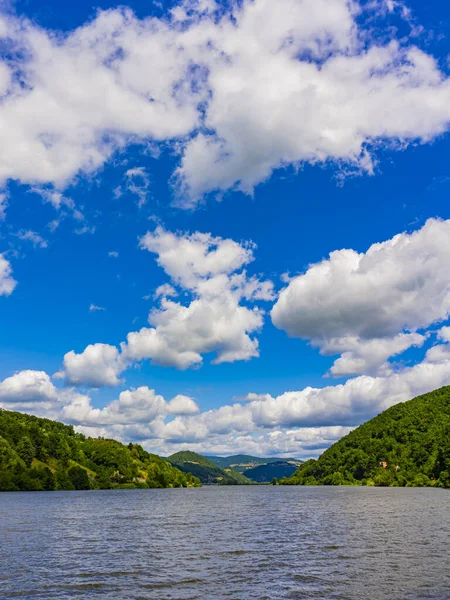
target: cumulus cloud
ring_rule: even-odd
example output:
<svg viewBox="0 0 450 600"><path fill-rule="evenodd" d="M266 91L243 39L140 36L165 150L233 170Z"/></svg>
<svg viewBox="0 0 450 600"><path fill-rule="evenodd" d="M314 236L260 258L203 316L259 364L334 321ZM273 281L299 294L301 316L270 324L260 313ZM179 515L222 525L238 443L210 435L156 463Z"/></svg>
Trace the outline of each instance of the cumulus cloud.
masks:
<svg viewBox="0 0 450 600"><path fill-rule="evenodd" d="M12 276L12 268L10 262L5 258L3 254L0 254L0 296L7 296L11 295L15 288L17 284L16 280Z"/></svg>
<svg viewBox="0 0 450 600"><path fill-rule="evenodd" d="M450 383L450 345L440 343L429 350L424 360L413 367L405 368L398 372L376 377L360 376L349 380L344 384L319 388L308 387L302 390L287 392L276 397L266 394L250 394L247 402L224 406L190 417L179 417L169 422L159 422L158 427L147 433L148 437L157 436L158 443L184 444L194 448L210 448L210 444L222 443L230 448L236 440L250 437L254 441L259 437L265 440L275 432L280 442L296 439L299 443L306 431L323 433L324 429L335 428L344 436L344 430L356 426L393 405ZM328 443L310 440L310 444L324 449Z"/></svg>
<svg viewBox="0 0 450 600"><path fill-rule="evenodd" d="M201 411L194 399L184 395L178 395L167 401L153 390L145 386L121 392L118 399L111 402L101 409L92 406L90 397L69 388L58 388L53 384L49 375L43 371L23 370L0 382L0 408L27 412L80 425L99 428L103 426L118 426L130 428L141 425L151 427L167 417L194 415Z"/></svg>
<svg viewBox="0 0 450 600"><path fill-rule="evenodd" d="M103 344L90 345L81 355L70 351L64 358L64 371L69 382L75 385L113 385L118 383L118 374L133 363L148 359L154 364L185 369L201 365L204 354L215 353L213 364L246 360L259 356L257 333L263 325L263 311L254 302L274 299L273 284L248 275L243 267L254 260L254 245L247 243L240 244L235 241L197 232L192 234L174 234L159 227L153 232L148 232L140 241L141 247L157 255L157 261L171 279L172 284L164 284L157 289L156 296L160 304L149 313L149 326L129 333L120 347L120 354L116 347ZM185 305L169 298L178 295L175 285L191 295L191 300Z"/></svg>
<svg viewBox="0 0 450 600"><path fill-rule="evenodd" d="M116 347L106 344L97 343L88 346L80 355L72 351L68 352L64 357L63 366L63 370L55 375L56 378L66 378L67 382L72 385L82 385L91 386L96 388L104 386L113 386L120 383L118 376L122 371L124 367L123 360Z"/></svg>
<svg viewBox="0 0 450 600"><path fill-rule="evenodd" d="M24 370L13 375L7 378L0 383L0 401L8 403L39 402L43 401L54 402L57 398L57 392L48 374L42 371Z"/></svg>
<svg viewBox="0 0 450 600"><path fill-rule="evenodd" d="M196 400L180 394L168 401L146 386L121 392L117 400L112 401L102 408L93 407L90 397L67 388L57 389L45 372L25 371L4 380L0 385L0 407L30 412L69 422L88 435L115 437L125 442L138 441L149 449L166 454L182 449L213 453L240 453L315 456L356 426L391 406L450 383L450 328L444 327L438 332L436 344L428 350L423 361L417 365L380 376L361 376L350 379L344 384L286 392L276 397L269 394L249 394L245 402L224 405L219 408L201 412Z"/></svg>
<svg viewBox="0 0 450 600"><path fill-rule="evenodd" d="M385 242L374 244L363 254L347 248L332 252L329 258L309 267L305 273L292 279L281 293L271 312L272 320L275 326L286 331L291 336L309 340L326 355L342 354L332 367L331 374L338 376L361 373L382 372L391 367L385 361L390 357L401 353L411 346L422 346L427 336L416 332L450 316L450 289L447 266L450 260L450 221L431 219L419 230L412 233L402 233Z"/></svg>
<svg viewBox="0 0 450 600"><path fill-rule="evenodd" d="M145 424L151 426L152 422L168 415L191 415L196 413L200 410L197 404L193 399L186 396L178 395L167 403L163 396L157 394L145 385L136 389L120 392L119 399L110 403L102 409L93 408L88 397L78 397L63 408L60 415L64 420L84 426L126 425Z"/></svg>
<svg viewBox="0 0 450 600"><path fill-rule="evenodd" d="M0 29L9 50L7 58L0 62L0 123L6 142L0 152L0 181L15 179L35 185L50 184L61 190L80 172L91 173L103 165L116 150L136 141L147 145L176 139L181 158L174 175L181 205L191 206L207 192L237 188L249 194L278 167L332 161L338 166L348 165L356 171L373 173L376 156L372 148L383 143L403 148L411 141L428 142L448 129L450 117L450 84L433 57L413 45L414 36L397 41L389 26L388 13L397 10L399 3L371 3L343 0L245 0L226 9L211 2L183 2L161 18L138 19L129 8L100 11L95 19L66 34L46 31L30 21L3 14ZM383 41L372 28L375 24L386 29ZM397 12L409 23L412 17L406 9Z"/></svg>

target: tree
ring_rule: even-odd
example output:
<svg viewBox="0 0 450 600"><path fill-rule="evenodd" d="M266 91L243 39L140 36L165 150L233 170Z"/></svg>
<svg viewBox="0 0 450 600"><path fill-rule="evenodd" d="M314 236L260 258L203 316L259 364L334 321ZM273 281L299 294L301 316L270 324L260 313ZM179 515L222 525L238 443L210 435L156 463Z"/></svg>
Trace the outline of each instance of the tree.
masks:
<svg viewBox="0 0 450 600"><path fill-rule="evenodd" d="M17 446L17 452L20 457L25 463L27 467L30 467L34 458L36 454L36 450L35 447L28 436L23 436L20 440Z"/></svg>
<svg viewBox="0 0 450 600"><path fill-rule="evenodd" d="M65 439L61 438L56 448L55 454L57 459L61 460L62 465L66 467L71 454L70 447L68 443Z"/></svg>
<svg viewBox="0 0 450 600"><path fill-rule="evenodd" d="M72 466L68 471L68 475L73 485L76 490L87 490L91 489L88 475L86 470L82 468L77 466Z"/></svg>

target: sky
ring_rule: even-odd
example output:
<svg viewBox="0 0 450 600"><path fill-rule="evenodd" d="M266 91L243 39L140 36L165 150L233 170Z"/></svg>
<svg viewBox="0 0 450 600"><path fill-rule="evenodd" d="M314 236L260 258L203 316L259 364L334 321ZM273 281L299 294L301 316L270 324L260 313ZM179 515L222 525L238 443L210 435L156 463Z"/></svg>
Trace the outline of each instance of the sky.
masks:
<svg viewBox="0 0 450 600"><path fill-rule="evenodd" d="M450 5L442 1L261 0L109 3L19 0L0 4L0 407L71 423L82 433L136 442L164 456L186 449L209 454L315 457L350 430L394 404L450 383L450 152Z"/></svg>

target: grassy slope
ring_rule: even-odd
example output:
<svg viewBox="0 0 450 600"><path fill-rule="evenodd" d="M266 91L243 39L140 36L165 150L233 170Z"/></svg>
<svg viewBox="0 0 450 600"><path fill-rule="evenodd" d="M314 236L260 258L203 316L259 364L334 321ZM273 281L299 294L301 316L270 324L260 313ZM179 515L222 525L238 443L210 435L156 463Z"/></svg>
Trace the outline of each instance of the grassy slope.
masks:
<svg viewBox="0 0 450 600"><path fill-rule="evenodd" d="M290 479L286 479L283 483L298 485L326 484L331 485L432 486L450 487L450 387L445 387L403 403L397 404L356 429L333 445L316 460L310 460L303 464Z"/></svg>

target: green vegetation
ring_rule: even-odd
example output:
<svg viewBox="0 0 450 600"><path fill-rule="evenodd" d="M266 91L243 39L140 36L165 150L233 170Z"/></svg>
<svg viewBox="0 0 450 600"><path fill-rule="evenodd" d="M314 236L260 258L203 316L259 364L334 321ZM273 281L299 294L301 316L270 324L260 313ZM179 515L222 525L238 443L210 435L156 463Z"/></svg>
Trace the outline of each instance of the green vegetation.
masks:
<svg viewBox="0 0 450 600"><path fill-rule="evenodd" d="M0 409L0 491L86 490L91 489L193 487L201 485L199 480L190 474L179 470L162 458L147 452L139 445L130 443L126 446L116 441L100 438L94 439L75 432L72 426L20 413L7 411Z"/></svg>
<svg viewBox="0 0 450 600"><path fill-rule="evenodd" d="M446 387L394 406L358 428L326 450L317 460L309 460L300 467L291 478L282 480L278 483L293 485L364 485L387 486L433 486L450 488L450 387Z"/></svg>
<svg viewBox="0 0 450 600"><path fill-rule="evenodd" d="M226 457L212 456L204 456L208 459L222 469L230 468L241 473L245 473L248 476L245 472L261 465L266 465L279 462L282 460L298 467L302 462L301 460L288 458L282 459L275 457L268 458L251 456L252 455L235 455Z"/></svg>
<svg viewBox="0 0 450 600"><path fill-rule="evenodd" d="M229 469L223 469L219 467L207 458L193 452L187 451L174 454L166 459L172 464L182 471L191 473L200 479L201 482L207 484L232 485L244 485L252 484L252 481L236 471Z"/></svg>

